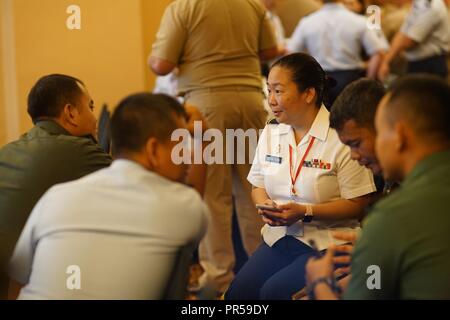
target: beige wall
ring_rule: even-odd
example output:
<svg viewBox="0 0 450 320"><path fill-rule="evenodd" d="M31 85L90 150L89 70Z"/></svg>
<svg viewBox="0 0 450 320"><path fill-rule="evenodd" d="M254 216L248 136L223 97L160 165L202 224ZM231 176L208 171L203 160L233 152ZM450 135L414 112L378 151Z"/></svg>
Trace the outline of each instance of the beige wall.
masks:
<svg viewBox="0 0 450 320"><path fill-rule="evenodd" d="M143 34L143 44L145 61L144 62L146 65L148 56L151 51L151 47L156 35L163 14L166 7L173 0L142 0L141 4L141 8L143 23L142 22ZM153 88L155 77L155 75L146 67L146 87Z"/></svg>
<svg viewBox="0 0 450 320"><path fill-rule="evenodd" d="M144 89L144 72L142 65L141 23L139 12L139 0L78 0L77 4L81 9L81 30L68 30L66 26L66 20L68 16L65 9L74 1L54 0L41 0L37 1L21 0L14 0L18 86L19 96L19 103L21 107L25 106L27 93L36 80L43 75L51 73L61 73L73 75L85 82L99 109L103 102L112 106L127 93ZM21 129L25 131L32 125L25 113L25 108L21 108Z"/></svg>
<svg viewBox="0 0 450 320"><path fill-rule="evenodd" d="M13 0L0 0L0 65L0 88L1 86L0 101L0 123L2 126L0 137L6 141L11 140L18 135L19 131L18 126L19 121L17 114L17 96L15 74L15 67L16 65L14 61L15 56L14 51L15 48L14 43L13 20L13 14L11 14L13 5Z"/></svg>
<svg viewBox="0 0 450 320"><path fill-rule="evenodd" d="M127 94L144 90L149 90L153 87L154 77L147 68L146 61L164 9L171 0L33 0L0 0L3 5L7 1L12 1L15 50L15 75L17 79L17 104L14 108L18 113L18 129L20 133L27 131L32 125L26 112L26 98L31 87L41 76L52 73L66 73L77 77L85 82L96 103L98 113L105 102L112 108ZM81 30L67 30L66 21L69 16L66 12L68 6L74 4L81 7ZM8 114L3 107L5 99L2 87L4 66L0 63L0 146L7 142L6 129L1 122Z"/></svg>

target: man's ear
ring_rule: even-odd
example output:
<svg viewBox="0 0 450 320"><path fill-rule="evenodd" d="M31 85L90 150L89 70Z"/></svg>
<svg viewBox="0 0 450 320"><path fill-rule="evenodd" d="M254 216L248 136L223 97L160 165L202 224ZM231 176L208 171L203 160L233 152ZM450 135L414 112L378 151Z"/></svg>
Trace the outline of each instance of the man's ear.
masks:
<svg viewBox="0 0 450 320"><path fill-rule="evenodd" d="M395 146L396 150L400 153L404 151L407 146L410 142L410 135L411 133L407 124L401 121L398 121L395 125L394 131L395 133L395 141L396 139Z"/></svg>
<svg viewBox="0 0 450 320"><path fill-rule="evenodd" d="M309 88L305 91L306 95L306 102L309 104L313 103L314 100L316 96L316 92L315 88Z"/></svg>
<svg viewBox="0 0 450 320"><path fill-rule="evenodd" d="M72 105L73 104L66 104L63 109L62 116L64 121L69 124L76 127L78 126L77 121L79 111L77 107Z"/></svg>
<svg viewBox="0 0 450 320"><path fill-rule="evenodd" d="M160 144L158 140L154 137L150 137L152 138L149 138L145 146L145 151L148 163L149 163L150 169L154 170L154 169L159 167L160 166L159 153Z"/></svg>

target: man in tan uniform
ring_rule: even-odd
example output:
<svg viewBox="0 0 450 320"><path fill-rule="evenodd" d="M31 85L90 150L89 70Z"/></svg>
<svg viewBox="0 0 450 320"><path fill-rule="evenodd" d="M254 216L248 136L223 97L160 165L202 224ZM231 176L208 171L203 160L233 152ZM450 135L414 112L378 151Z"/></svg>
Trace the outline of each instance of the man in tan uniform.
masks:
<svg viewBox="0 0 450 320"><path fill-rule="evenodd" d="M165 75L178 66L179 94L184 95L186 103L198 106L211 128L219 129L222 133L225 141L225 129L260 129L264 127L266 115L263 105L262 84L259 59L272 59L278 54L277 45L273 30L264 9L258 0L177 0L170 4L165 11L149 61L150 68L159 75ZM207 285L219 292L224 292L234 276L233 271L235 260L232 242L232 225L233 195L244 248L250 256L260 243L261 239L260 230L262 223L251 200L251 187L246 180L250 165L247 158L246 164L240 165L213 164L208 167L208 176L206 184L205 199L211 211L210 221L207 233L199 248L200 262L205 271L200 280L200 286Z"/></svg>
<svg viewBox="0 0 450 320"><path fill-rule="evenodd" d="M403 23L407 16L410 9L410 2L403 0L373 0L372 4L382 6L382 13L381 26L384 33L389 42L392 40L396 33L400 30Z"/></svg>
<svg viewBox="0 0 450 320"><path fill-rule="evenodd" d="M290 37L301 19L306 16L320 9L321 7L321 1L313 0L278 0L274 2L276 6L275 12L280 18L284 27L286 36Z"/></svg>

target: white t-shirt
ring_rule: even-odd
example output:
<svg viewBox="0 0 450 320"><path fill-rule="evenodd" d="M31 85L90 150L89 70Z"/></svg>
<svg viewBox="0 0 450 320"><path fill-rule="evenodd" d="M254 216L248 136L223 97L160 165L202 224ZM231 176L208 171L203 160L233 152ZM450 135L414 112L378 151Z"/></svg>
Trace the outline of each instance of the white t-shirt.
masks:
<svg viewBox="0 0 450 320"><path fill-rule="evenodd" d="M175 183L145 169L136 163L124 160L117 160L109 167L75 181L55 186L44 195L33 210L17 244L10 265L10 277L25 285L18 299L162 299L167 288L180 249L198 242L206 231L207 208L196 191L179 183ZM73 277L79 274L81 290L74 289L66 283L78 284Z"/></svg>
<svg viewBox="0 0 450 320"><path fill-rule="evenodd" d="M248 180L253 186L265 189L270 198L278 204L284 204L292 201L307 204L318 204L343 199L350 199L362 196L376 191L373 176L371 171L361 166L355 161L350 159L350 149L340 141L336 131L329 126L329 113L326 108L322 106L310 130L297 147L293 130L291 126L285 124L267 125L260 138L251 170L248 176ZM286 235L291 235L307 244L310 239L314 239L320 250L327 248L330 243L340 243L333 239L329 230L339 230L343 231L360 227L357 220L332 221L314 221L304 224L300 221L288 227L273 227L265 225L262 231L265 242L271 246ZM289 152L289 144L293 149L293 161L296 171L310 143L312 136L316 138L306 158L304 165L295 185L297 196L293 197L291 193L291 182Z"/></svg>

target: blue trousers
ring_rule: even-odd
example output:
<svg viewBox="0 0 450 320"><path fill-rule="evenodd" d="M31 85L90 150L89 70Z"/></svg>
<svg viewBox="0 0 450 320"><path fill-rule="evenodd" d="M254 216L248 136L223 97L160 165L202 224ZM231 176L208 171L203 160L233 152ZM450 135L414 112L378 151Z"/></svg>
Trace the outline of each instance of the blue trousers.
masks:
<svg viewBox="0 0 450 320"><path fill-rule="evenodd" d="M328 94L325 98L324 103L326 107L327 107L329 111L331 107L336 99L345 88L349 84L365 76L365 72L361 70L344 70L340 71L327 71L327 75L328 75L335 79L337 83L335 87L333 87L328 90Z"/></svg>
<svg viewBox="0 0 450 320"><path fill-rule="evenodd" d="M447 60L446 55L440 55L421 60L408 63L407 73L428 73L436 75L446 79L448 75L448 71Z"/></svg>
<svg viewBox="0 0 450 320"><path fill-rule="evenodd" d="M313 249L295 238L290 236L286 236L276 242L274 246L270 247L264 243L260 246L238 273L225 294L225 300L291 300L292 295L304 287L306 283L305 278L305 267L308 259L315 254Z"/></svg>

